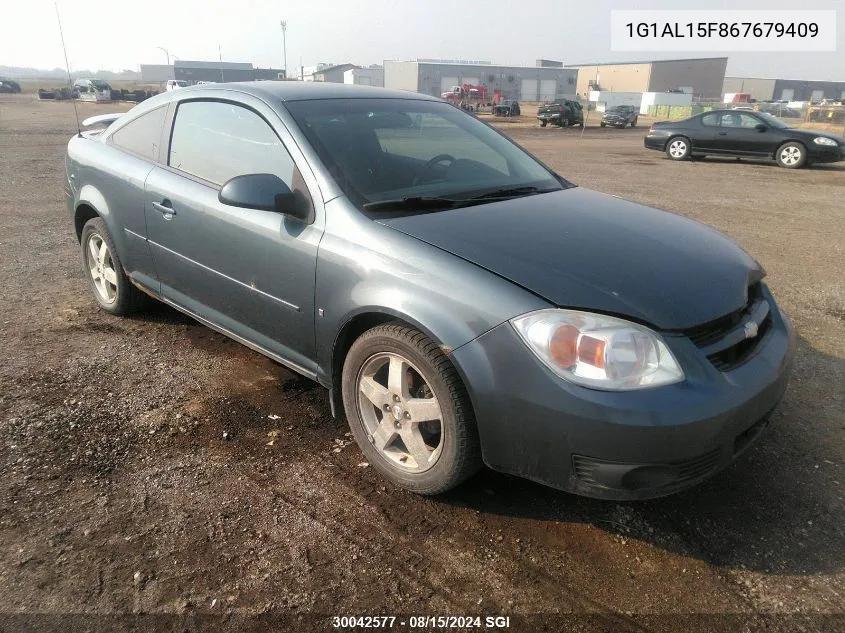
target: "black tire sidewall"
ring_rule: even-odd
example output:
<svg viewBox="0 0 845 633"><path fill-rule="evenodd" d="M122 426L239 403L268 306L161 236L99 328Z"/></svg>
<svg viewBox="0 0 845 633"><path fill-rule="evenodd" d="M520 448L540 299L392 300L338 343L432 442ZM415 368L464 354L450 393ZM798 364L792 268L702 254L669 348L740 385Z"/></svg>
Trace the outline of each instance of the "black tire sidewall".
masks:
<svg viewBox="0 0 845 633"><path fill-rule="evenodd" d="M402 338L381 333L388 328L376 328L361 337L350 349L344 363L342 375L342 390L344 409L353 436L370 464L386 477L401 487L422 494L436 494L454 486L465 477L456 477L455 471L459 466L460 459L458 441L458 418L452 393L443 375L431 362L425 353ZM391 465L371 443L358 407L357 378L361 369L368 359L378 353L395 353L406 358L421 372L431 388L441 407L442 440L443 444L440 456L434 466L422 473L408 473Z"/></svg>
<svg viewBox="0 0 845 633"><path fill-rule="evenodd" d="M99 217L91 219L85 224L81 233L80 249L83 271L94 297L101 309L111 314L120 315L130 312L135 308L135 296L138 292L130 282L123 269L121 260L104 220ZM107 244L114 269L116 273L117 285L116 300L110 304L103 302L96 288L88 267L86 252L91 234L98 234Z"/></svg>

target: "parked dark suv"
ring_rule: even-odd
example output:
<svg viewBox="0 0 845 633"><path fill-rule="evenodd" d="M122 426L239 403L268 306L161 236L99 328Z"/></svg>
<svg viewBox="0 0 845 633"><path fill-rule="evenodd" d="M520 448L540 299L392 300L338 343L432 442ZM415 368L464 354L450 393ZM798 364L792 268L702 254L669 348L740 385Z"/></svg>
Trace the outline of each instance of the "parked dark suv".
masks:
<svg viewBox="0 0 845 633"><path fill-rule="evenodd" d="M561 127L567 127L577 125L583 126L584 121L583 108L579 102L566 99L562 99L541 106L538 110L537 116L540 126L544 127L549 124L557 125Z"/></svg>
<svg viewBox="0 0 845 633"><path fill-rule="evenodd" d="M638 109L632 105L618 105L607 108L600 122L600 127L612 126L622 128L628 126L635 127L638 119Z"/></svg>

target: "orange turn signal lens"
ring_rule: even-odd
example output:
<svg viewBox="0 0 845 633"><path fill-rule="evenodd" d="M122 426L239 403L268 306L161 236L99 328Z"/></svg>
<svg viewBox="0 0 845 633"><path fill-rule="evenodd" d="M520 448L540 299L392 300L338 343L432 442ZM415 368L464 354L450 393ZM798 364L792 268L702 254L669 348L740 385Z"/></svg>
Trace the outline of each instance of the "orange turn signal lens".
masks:
<svg viewBox="0 0 845 633"><path fill-rule="evenodd" d="M577 348L578 359L583 362L598 368L605 368L605 357L606 341L586 335L582 336Z"/></svg>
<svg viewBox="0 0 845 633"><path fill-rule="evenodd" d="M569 368L575 365L578 359L577 350L577 346L579 331L575 326L568 324L564 324L557 328L551 338L549 345L549 350L552 357L557 364L562 368Z"/></svg>

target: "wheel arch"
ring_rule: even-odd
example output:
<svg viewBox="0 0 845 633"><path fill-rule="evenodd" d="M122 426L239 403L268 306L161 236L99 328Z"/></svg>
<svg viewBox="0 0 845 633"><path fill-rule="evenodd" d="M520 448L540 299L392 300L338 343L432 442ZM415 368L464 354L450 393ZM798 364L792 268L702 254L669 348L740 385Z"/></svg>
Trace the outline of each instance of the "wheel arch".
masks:
<svg viewBox="0 0 845 633"><path fill-rule="evenodd" d="M789 138L782 141L777 145L772 153L771 157L776 160L778 154L783 146L792 143L799 145L804 149L805 155L809 152L808 147L806 141L801 139L795 138Z"/></svg>
<svg viewBox="0 0 845 633"><path fill-rule="evenodd" d="M101 217L111 231L111 220L108 205L104 197L98 189L91 185L85 185L80 189L74 213L74 223L76 231L77 239L80 240L83 226L86 222L94 217ZM111 235L115 240L114 230Z"/></svg>
<svg viewBox="0 0 845 633"><path fill-rule="evenodd" d="M85 224L92 219L100 216L96 209L90 204L84 202L77 205L74 215L74 224L77 242L81 242L82 231Z"/></svg>
<svg viewBox="0 0 845 633"><path fill-rule="evenodd" d="M429 328L410 316L391 309L370 307L359 311L349 316L338 331L333 343L331 353L329 383L330 400L333 417L337 417L338 412L343 410L342 404L341 381L343 364L352 345L363 333L374 327L387 323L399 323L418 330L424 334L439 347L444 354L449 355L452 350L443 344L441 339ZM462 373L458 369L459 374L464 381Z"/></svg>

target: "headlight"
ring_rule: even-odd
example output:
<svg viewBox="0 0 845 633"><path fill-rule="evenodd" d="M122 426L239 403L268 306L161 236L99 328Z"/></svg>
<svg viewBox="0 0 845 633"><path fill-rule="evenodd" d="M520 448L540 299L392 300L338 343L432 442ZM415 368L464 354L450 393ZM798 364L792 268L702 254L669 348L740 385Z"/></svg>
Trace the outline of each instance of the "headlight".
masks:
<svg viewBox="0 0 845 633"><path fill-rule="evenodd" d="M548 309L534 312L512 319L511 323L526 344L537 357L561 378L585 387L603 390L622 391L642 389L675 383L684 380L684 374L671 352L658 335L646 327L620 319L598 314L569 310Z"/></svg>
<svg viewBox="0 0 845 633"><path fill-rule="evenodd" d="M825 137L816 137L813 142L819 145L832 146L836 146L839 144L835 140Z"/></svg>

